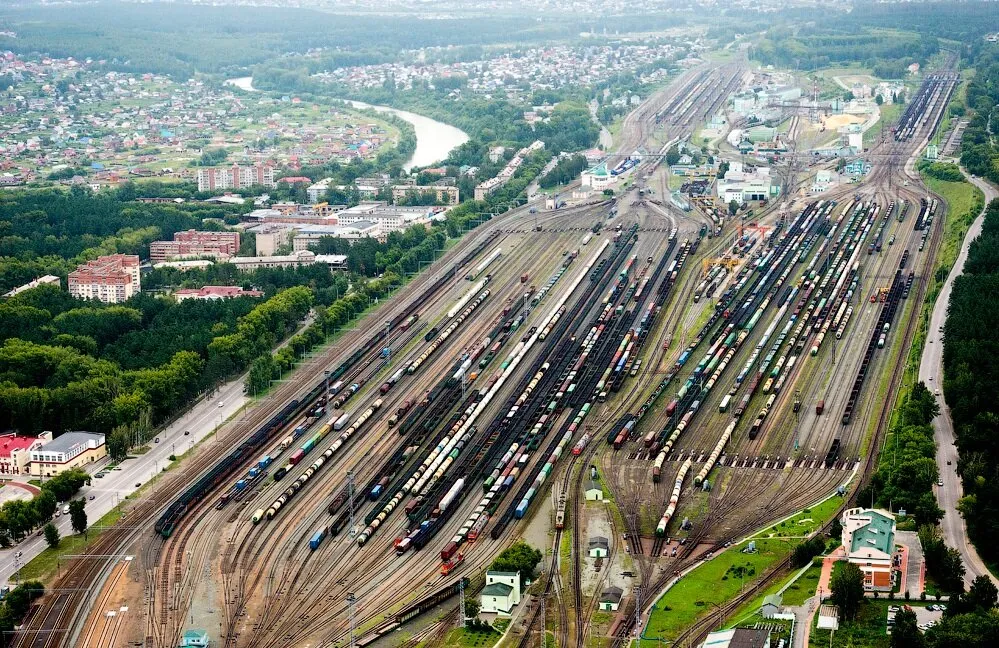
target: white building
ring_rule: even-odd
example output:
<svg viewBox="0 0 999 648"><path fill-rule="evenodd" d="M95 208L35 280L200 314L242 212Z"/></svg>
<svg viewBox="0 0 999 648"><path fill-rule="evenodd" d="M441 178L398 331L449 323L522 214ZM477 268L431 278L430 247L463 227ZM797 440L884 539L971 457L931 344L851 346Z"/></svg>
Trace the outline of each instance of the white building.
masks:
<svg viewBox="0 0 999 648"><path fill-rule="evenodd" d="M298 252L310 249L318 243L320 239L326 237L341 238L352 242L364 238L375 238L380 240L384 238L380 225L367 221L358 221L350 225L330 226L308 226L300 228L295 234L293 240L293 251Z"/></svg>
<svg viewBox="0 0 999 648"><path fill-rule="evenodd" d="M307 188L308 201L313 204L321 202L325 200L325 196L332 182L332 178L325 178Z"/></svg>
<svg viewBox="0 0 999 648"><path fill-rule="evenodd" d="M416 207L402 206L390 206L383 202L366 202L336 213L337 224L343 226L356 225L365 222L369 222L379 226L379 235L385 235L393 231L400 231L417 224L428 224L437 210L442 209L423 206Z"/></svg>
<svg viewBox="0 0 999 648"><path fill-rule="evenodd" d="M519 604L521 599L520 584L520 572L508 572L486 571L486 584L480 596L480 612L493 613L503 616L508 616L515 605Z"/></svg>
<svg viewBox="0 0 999 648"><path fill-rule="evenodd" d="M58 286L60 282L59 277L54 275L45 275L23 285L17 287L2 295L9 298L28 290L47 284L53 284Z"/></svg>
<svg viewBox="0 0 999 648"><path fill-rule="evenodd" d="M758 167L752 170L746 170L741 161L732 161L725 177L717 180L717 196L725 205L733 200L739 203L751 201L768 200L776 193L776 188L772 183L769 167Z"/></svg>

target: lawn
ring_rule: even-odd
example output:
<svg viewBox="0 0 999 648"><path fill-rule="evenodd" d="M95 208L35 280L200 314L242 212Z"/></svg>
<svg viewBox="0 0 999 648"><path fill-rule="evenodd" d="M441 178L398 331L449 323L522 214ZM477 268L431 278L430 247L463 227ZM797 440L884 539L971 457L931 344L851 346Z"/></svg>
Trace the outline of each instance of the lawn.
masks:
<svg viewBox="0 0 999 648"><path fill-rule="evenodd" d="M491 628L484 632L480 631L474 631L464 628L456 628L448 634L445 644L448 646L459 646L471 648L484 647L492 647L499 639L502 634Z"/></svg>
<svg viewBox="0 0 999 648"><path fill-rule="evenodd" d="M907 602L902 600L866 599L855 620L848 622L841 622L838 629L830 636L830 631L817 629L817 615L813 623L809 644L815 648L840 647L889 648L891 636L886 633L886 624L889 605L909 605L913 607L924 606L928 602Z"/></svg>
<svg viewBox="0 0 999 648"><path fill-rule="evenodd" d="M643 636L671 639L690 626L698 618L737 595L744 585L749 585L775 563L783 559L791 552L796 541L780 539L757 539L756 544L757 552L751 554L741 553L741 545L732 547L697 568L685 576L662 596L654 607ZM645 640L641 645L654 646L656 642Z"/></svg>
<svg viewBox="0 0 999 648"><path fill-rule="evenodd" d="M809 535L821 527L838 509L844 501L838 496L831 496L813 507L805 509L784 521L774 525L757 533L756 537L770 538L775 537L801 537Z"/></svg>
<svg viewBox="0 0 999 648"><path fill-rule="evenodd" d="M880 119L870 128L864 133L863 142L865 149L871 145L880 135L882 126L888 127L899 118L904 108L904 104L883 104L880 108Z"/></svg>
<svg viewBox="0 0 999 648"><path fill-rule="evenodd" d="M32 580L38 580L47 585L59 574L59 559L65 555L76 555L84 553L89 543L98 537L104 528L111 526L120 516L120 507L116 507L93 524L86 540L83 535L69 535L62 538L57 548L47 548L21 568L20 577L21 581Z"/></svg>

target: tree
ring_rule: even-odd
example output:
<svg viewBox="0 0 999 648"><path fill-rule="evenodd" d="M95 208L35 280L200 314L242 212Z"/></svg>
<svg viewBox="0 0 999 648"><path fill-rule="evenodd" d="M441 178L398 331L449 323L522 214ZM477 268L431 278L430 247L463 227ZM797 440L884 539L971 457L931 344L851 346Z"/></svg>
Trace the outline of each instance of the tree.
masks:
<svg viewBox="0 0 999 648"><path fill-rule="evenodd" d="M729 204L728 208L730 215L734 216L738 212L740 205L737 201L733 199Z"/></svg>
<svg viewBox="0 0 999 648"><path fill-rule="evenodd" d="M875 103L879 106L883 105L884 99L882 95L878 93L875 97Z"/></svg>
<svg viewBox="0 0 999 648"><path fill-rule="evenodd" d="M719 164L717 175L718 179L724 179L730 167L729 161L724 161Z"/></svg>
<svg viewBox="0 0 999 648"><path fill-rule="evenodd" d="M47 520L52 518L57 508L58 504L56 497L48 490L42 490L32 501L38 520Z"/></svg>
<svg viewBox="0 0 999 648"><path fill-rule="evenodd" d="M857 565L848 562L838 564L832 576L830 585L833 603L838 606L843 619L852 621L864 597L864 579L863 574Z"/></svg>
<svg viewBox="0 0 999 648"><path fill-rule="evenodd" d="M891 648L920 648L925 645L925 640L917 625L916 613L907 607L903 607L900 611L896 613L894 627L892 631L890 643Z"/></svg>
<svg viewBox="0 0 999 648"><path fill-rule="evenodd" d="M125 426L119 426L112 431L112 433L108 435L106 443L109 455L112 461L121 462L127 458L130 445L130 436Z"/></svg>
<svg viewBox="0 0 999 648"><path fill-rule="evenodd" d="M69 504L70 508L71 523L74 531L79 534L86 534L88 524L87 515L85 511L86 500L82 499L74 500Z"/></svg>
<svg viewBox="0 0 999 648"><path fill-rule="evenodd" d="M666 157L666 161L667 165L672 166L678 163L681 156L678 147L674 144L667 152Z"/></svg>
<svg viewBox="0 0 999 648"><path fill-rule="evenodd" d="M44 528L44 535L46 542L50 548L57 548L60 542L60 535L58 530L54 524L50 522Z"/></svg>
<svg viewBox="0 0 999 648"><path fill-rule="evenodd" d="M465 615L466 619L473 619L477 617L480 610L480 606L477 600L473 597L465 597Z"/></svg>
<svg viewBox="0 0 999 648"><path fill-rule="evenodd" d="M541 562L542 552L533 548L521 540L499 554L490 567L491 571L520 572L522 587L527 579L534 579L536 566Z"/></svg>

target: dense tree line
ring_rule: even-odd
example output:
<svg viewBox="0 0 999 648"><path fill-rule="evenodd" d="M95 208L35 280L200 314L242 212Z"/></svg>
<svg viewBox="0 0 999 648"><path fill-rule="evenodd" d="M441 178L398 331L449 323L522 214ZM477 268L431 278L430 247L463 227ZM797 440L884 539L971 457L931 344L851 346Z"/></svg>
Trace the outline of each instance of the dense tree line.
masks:
<svg viewBox="0 0 999 648"><path fill-rule="evenodd" d="M882 66L880 72L893 78L899 78L905 75L905 67L911 62L924 62L939 51L936 38L923 38L917 33L888 33L869 30L865 33L846 31L837 25L806 26L790 32L785 28L774 28L752 49L752 57L764 63L779 67L810 70L835 65L860 63L868 67Z"/></svg>
<svg viewBox="0 0 999 648"><path fill-rule="evenodd" d="M968 525L969 534L986 562L999 559L999 548L994 541L999 533L999 405L999 302L996 298L999 293L999 200L994 200L987 209L981 235L971 243L964 271L954 282L945 328L944 345L944 392L953 420L960 457L958 468L962 478L965 495L958 505Z"/></svg>
<svg viewBox="0 0 999 648"><path fill-rule="evenodd" d="M915 385L898 408L889 439L879 457L879 464L870 484L858 493L857 501L863 505L869 505L873 499L877 505L895 510L904 509L921 524L936 524L943 515L931 490L938 478L933 435L932 420L939 412L939 405L931 391L920 381Z"/></svg>
<svg viewBox="0 0 999 648"><path fill-rule="evenodd" d="M14 633L15 627L21 624L28 613L33 602L44 595L45 591L43 584L37 581L27 581L13 588L0 604L0 645L4 648L15 645L18 638Z"/></svg>
<svg viewBox="0 0 999 648"><path fill-rule="evenodd" d="M122 253L148 256L149 242L172 237L173 233L191 228L222 229L220 222L235 214L235 209L203 204L149 204L132 202L140 189L130 183L119 189L95 194L84 188L5 191L0 194L0 293L47 273L64 276L77 264L104 254Z"/></svg>
<svg viewBox="0 0 999 648"><path fill-rule="evenodd" d="M53 286L43 286L18 295L0 305L0 323L6 324L0 356L0 426L31 434L46 430L88 429L105 433L148 416L152 426L161 422L188 403L194 396L249 366L254 358L269 350L307 314L315 300L311 289L301 286L285 289L263 302L247 298L206 302L194 300L179 303L142 293L120 306L76 301Z"/></svg>
<svg viewBox="0 0 999 648"><path fill-rule="evenodd" d="M542 188L550 188L568 183L574 181L587 166L586 158L582 155L573 155L573 156L560 159L554 169L540 179L539 184Z"/></svg>
<svg viewBox="0 0 999 648"><path fill-rule="evenodd" d="M974 63L976 70L967 87L966 104L969 111L968 118L969 122L963 134L961 144L961 162L971 173L985 177L994 182L999 182L999 148L994 139L999 130L999 61L999 53L993 45L988 51L983 53Z"/></svg>

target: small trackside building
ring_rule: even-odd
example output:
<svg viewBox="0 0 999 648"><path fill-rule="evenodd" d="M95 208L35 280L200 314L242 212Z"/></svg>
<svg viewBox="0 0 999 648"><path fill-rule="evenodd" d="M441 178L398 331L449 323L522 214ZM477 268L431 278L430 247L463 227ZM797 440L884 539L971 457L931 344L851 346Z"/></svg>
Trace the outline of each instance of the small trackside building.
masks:
<svg viewBox="0 0 999 648"><path fill-rule="evenodd" d="M514 606L520 603L520 572L510 572L486 571L486 584L480 595L480 612L495 613L500 616L509 616Z"/></svg>
<svg viewBox="0 0 999 648"><path fill-rule="evenodd" d="M595 536L588 541L588 556L596 558L603 558L608 556L609 552L609 540L605 537L599 536Z"/></svg>
<svg viewBox="0 0 999 648"><path fill-rule="evenodd" d="M893 558L895 553L895 518L890 512L872 509L855 508L844 511L841 520L843 529L842 538L848 561L857 565L864 574L864 586L867 590L890 591L892 587Z"/></svg>
<svg viewBox="0 0 999 648"><path fill-rule="evenodd" d="M604 590L601 594L599 602L599 609L603 611L616 611L619 609L623 594L623 590L621 588L612 586Z"/></svg>
<svg viewBox="0 0 999 648"><path fill-rule="evenodd" d="M593 480L589 480L586 487L584 494L586 501L603 501L603 492L599 483Z"/></svg>

